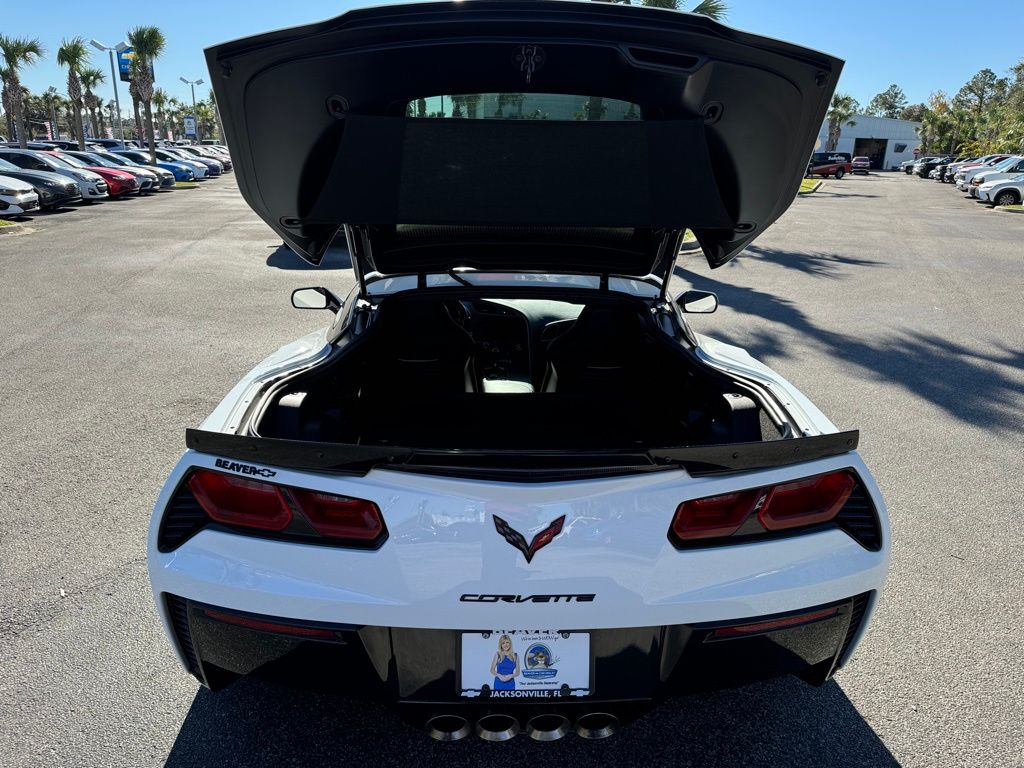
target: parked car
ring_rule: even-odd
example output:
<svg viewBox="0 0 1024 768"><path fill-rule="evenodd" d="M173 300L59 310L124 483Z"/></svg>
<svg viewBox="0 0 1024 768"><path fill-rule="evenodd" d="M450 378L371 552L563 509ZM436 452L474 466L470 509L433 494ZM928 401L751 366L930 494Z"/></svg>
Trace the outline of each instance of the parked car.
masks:
<svg viewBox="0 0 1024 768"><path fill-rule="evenodd" d="M900 165L900 169L907 175L911 175L913 172L913 166L920 160L916 156L914 159L903 161Z"/></svg>
<svg viewBox="0 0 1024 768"><path fill-rule="evenodd" d="M852 172L853 166L851 154L842 152L814 152L806 169L806 176L817 175L826 176L833 175L836 179L840 179L846 174Z"/></svg>
<svg viewBox="0 0 1024 768"><path fill-rule="evenodd" d="M31 184L10 176L0 175L0 217L8 217L19 216L39 209L39 197Z"/></svg>
<svg viewBox="0 0 1024 768"><path fill-rule="evenodd" d="M101 159L125 170L137 169L147 171L155 176L157 181L155 189L161 189L174 188L176 179L173 172L158 166L139 164L119 154L105 150L94 153L97 159Z"/></svg>
<svg viewBox="0 0 1024 768"><path fill-rule="evenodd" d="M0 160L0 174L31 184L39 197L40 208L45 210L57 208L82 201L81 191L77 183L60 174L48 171L32 171L26 170L5 160Z"/></svg>
<svg viewBox="0 0 1024 768"><path fill-rule="evenodd" d="M945 181L946 172L950 167L962 162L966 162L969 158L962 156L949 159L936 165L930 173L928 178L933 178L941 183Z"/></svg>
<svg viewBox="0 0 1024 768"><path fill-rule="evenodd" d="M100 139L93 139L92 141L108 150L123 149L137 149L141 147L138 142L130 140L123 141L116 139L102 138Z"/></svg>
<svg viewBox="0 0 1024 768"><path fill-rule="evenodd" d="M55 150L46 153L76 168L93 172L102 177L107 184L110 198L121 197L131 194L139 194L139 182L134 174L97 165L91 165L63 151Z"/></svg>
<svg viewBox="0 0 1024 768"><path fill-rule="evenodd" d="M967 190L969 195L973 197L978 197L978 189L985 183L1018 177L1024 170L1024 156L1012 156L989 170L982 170L974 175Z"/></svg>
<svg viewBox="0 0 1024 768"><path fill-rule="evenodd" d="M920 160L914 164L913 169L914 174L923 179L927 179L932 170L940 164L947 163L952 159L948 156L936 157L925 158Z"/></svg>
<svg viewBox="0 0 1024 768"><path fill-rule="evenodd" d="M167 162L179 163L184 165L192 171L195 180L201 180L205 179L210 175L209 166L199 161L198 158L186 158L174 153L168 149L155 149L154 152L156 157L160 160ZM148 157L148 150L143 153Z"/></svg>
<svg viewBox="0 0 1024 768"><path fill-rule="evenodd" d="M162 150L158 150L185 161L193 162L205 166L210 177L220 176L223 172L224 168L223 164L216 160L189 152L192 147L177 147L173 149L169 148Z"/></svg>
<svg viewBox="0 0 1024 768"><path fill-rule="evenodd" d="M207 48L209 62L231 61L231 76L212 81L234 157L240 190L253 210L302 258L317 265L339 231L351 245L356 286L344 301L326 288L297 289L293 306L326 311L329 327L284 347L250 372L196 430L157 499L148 536L148 570L158 614L182 668L214 690L259 670L395 702L436 738L506 740L522 729L538 740L608 736L627 717L679 691L736 685L784 673L821 685L849 661L873 614L888 570L890 539L885 504L851 433L839 430L787 380L739 348L696 333L686 318L716 309L716 295L695 289L666 300L680 234L692 227L709 266L724 265L764 233L792 202L843 64L831 56L661 9L615 4L511 2L364 8L326 22ZM520 93L539 52L539 40L567 112L587 94L614 98L649 119L611 123L401 117L402 101L464 89L469 70L476 93ZM735 122L715 135L713 164L701 121L675 119L685 106L715 105ZM702 67L656 67L623 51L658 51L659 61L701 53ZM306 115L284 142L254 140L275 135L282 115ZM359 93L359 105L336 130L341 96ZM560 66L584 44L593 66ZM611 144L626 153L621 162L593 163ZM345 67L326 66L316 50L345 60ZM191 372L180 373L180 386L196 386ZM683 185L678 169L700 167ZM595 194L596 182L622 194ZM532 74L541 89L546 67Z"/></svg>
<svg viewBox="0 0 1024 768"><path fill-rule="evenodd" d="M223 156L207 147L197 145L195 146L183 147L177 148L182 152L192 155L202 160L211 160L219 164L221 172L231 171L232 165L229 157Z"/></svg>
<svg viewBox="0 0 1024 768"><path fill-rule="evenodd" d="M56 149L56 145L48 142L41 142L31 141L27 143L26 149L41 151ZM8 142L7 145L10 148L20 148L19 142Z"/></svg>
<svg viewBox="0 0 1024 768"><path fill-rule="evenodd" d="M856 156L852 158L852 173L858 173L866 175L870 172L871 164L870 158L866 156Z"/></svg>
<svg viewBox="0 0 1024 768"><path fill-rule="evenodd" d="M74 157L90 168L96 170L103 168L116 170L134 176L137 183L139 193L150 192L159 187L160 181L156 174L144 169L126 167L107 159L100 153L81 152L73 150L67 150L63 153Z"/></svg>
<svg viewBox="0 0 1024 768"><path fill-rule="evenodd" d="M1013 177L987 182L978 187L977 194L978 199L996 206L1020 205L1024 199L1024 174L1020 174Z"/></svg>
<svg viewBox="0 0 1024 768"><path fill-rule="evenodd" d="M1003 165L1009 166L1013 164L1013 158L1009 155L998 155L980 165L968 165L961 168L954 177L956 184L958 190L969 194L969 190L974 177L979 174L994 170L999 171Z"/></svg>
<svg viewBox="0 0 1024 768"><path fill-rule="evenodd" d="M172 173L176 181L190 182L195 180L194 169L191 165L177 160L163 160L158 155L158 166ZM150 157L148 151L136 150L114 150L110 153L126 159L134 164L145 167L150 163Z"/></svg>
<svg viewBox="0 0 1024 768"><path fill-rule="evenodd" d="M51 152L8 148L0 148L0 158L26 170L54 172L74 180L79 187L83 201L93 201L109 198L107 183L100 174L71 165L56 157Z"/></svg>

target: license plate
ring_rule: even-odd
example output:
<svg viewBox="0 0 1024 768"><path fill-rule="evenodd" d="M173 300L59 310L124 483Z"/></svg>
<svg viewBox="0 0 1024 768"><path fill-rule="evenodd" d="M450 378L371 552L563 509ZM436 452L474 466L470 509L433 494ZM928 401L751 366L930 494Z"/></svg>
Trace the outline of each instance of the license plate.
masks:
<svg viewBox="0 0 1024 768"><path fill-rule="evenodd" d="M467 698L483 697L502 698L552 698L590 695L591 681L591 663L589 633L551 630L494 630L461 634L460 696Z"/></svg>

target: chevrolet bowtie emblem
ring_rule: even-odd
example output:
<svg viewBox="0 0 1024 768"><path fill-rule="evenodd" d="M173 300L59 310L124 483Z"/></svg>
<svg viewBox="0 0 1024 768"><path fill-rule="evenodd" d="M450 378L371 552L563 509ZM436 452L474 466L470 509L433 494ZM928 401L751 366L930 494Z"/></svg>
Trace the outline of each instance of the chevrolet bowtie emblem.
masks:
<svg viewBox="0 0 1024 768"><path fill-rule="evenodd" d="M501 517L493 515L494 524L497 531L507 542L522 552L527 562L531 561L536 552L548 544L562 531L565 514L555 520L546 528L535 535L529 544L521 533L514 529Z"/></svg>

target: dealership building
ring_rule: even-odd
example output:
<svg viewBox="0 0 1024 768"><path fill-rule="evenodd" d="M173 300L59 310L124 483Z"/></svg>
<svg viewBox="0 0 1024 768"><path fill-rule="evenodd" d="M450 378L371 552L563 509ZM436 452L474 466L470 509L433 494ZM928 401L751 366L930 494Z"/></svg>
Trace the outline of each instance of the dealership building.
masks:
<svg viewBox="0 0 1024 768"><path fill-rule="evenodd" d="M871 167L877 169L892 169L899 166L901 162L914 158L913 150L920 145L917 130L922 123L918 122L856 114L851 119L856 125L842 125L838 144L834 151L849 153L853 156L868 156L871 160ZM826 120L819 134L818 149L823 149L827 145L828 135L828 124Z"/></svg>

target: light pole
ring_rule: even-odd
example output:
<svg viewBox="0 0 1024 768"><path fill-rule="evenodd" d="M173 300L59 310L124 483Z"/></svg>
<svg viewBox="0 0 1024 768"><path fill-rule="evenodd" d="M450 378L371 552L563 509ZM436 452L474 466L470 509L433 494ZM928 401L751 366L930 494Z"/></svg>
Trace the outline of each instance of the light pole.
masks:
<svg viewBox="0 0 1024 768"><path fill-rule="evenodd" d="M117 84L119 77L117 70L114 63L114 51L120 53L126 50L129 46L123 41L112 47L106 46L93 38L90 42L92 46L102 51L105 50L109 52L112 78L115 99L117 123L119 135L123 147L124 145L124 136L118 92Z"/></svg>
<svg viewBox="0 0 1024 768"><path fill-rule="evenodd" d="M190 85L191 89L193 106L193 118L195 122L196 130L196 140L201 143L201 134L200 134L198 117L196 111L195 86L204 84L204 80L200 78L196 80L191 81L183 77L178 78L184 83Z"/></svg>

